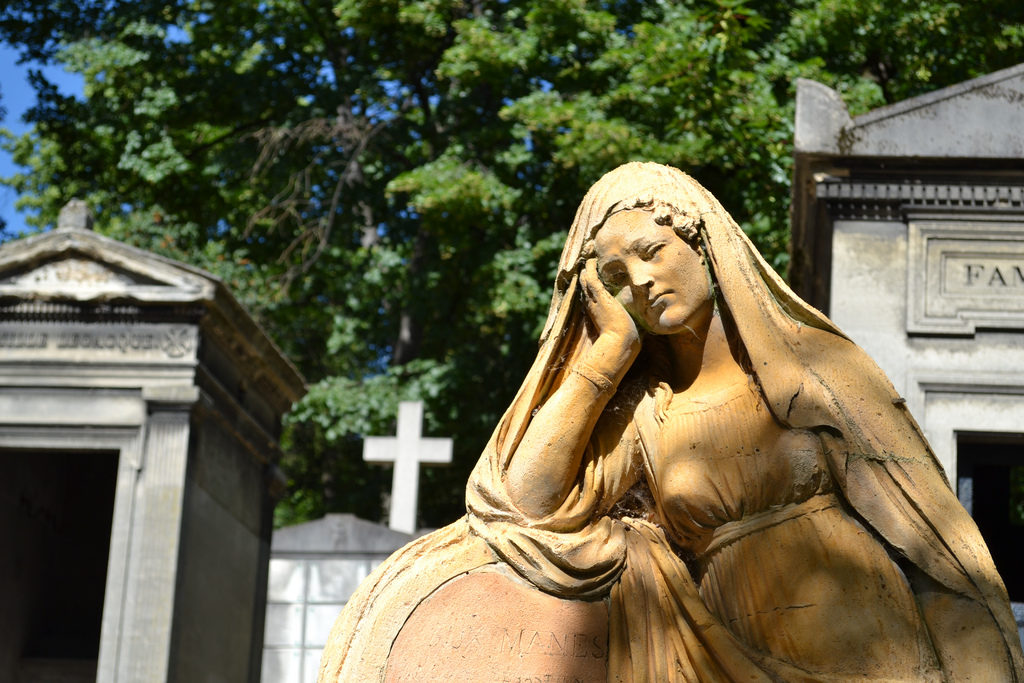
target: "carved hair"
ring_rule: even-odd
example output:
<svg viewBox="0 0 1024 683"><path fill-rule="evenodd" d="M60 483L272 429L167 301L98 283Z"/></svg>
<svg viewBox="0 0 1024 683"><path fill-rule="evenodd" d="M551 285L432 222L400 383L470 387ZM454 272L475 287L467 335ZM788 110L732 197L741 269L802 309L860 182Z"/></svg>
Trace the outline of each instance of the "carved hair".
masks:
<svg viewBox="0 0 1024 683"><path fill-rule="evenodd" d="M702 222L702 216L685 210L666 200L649 196L638 196L621 201L614 205L602 222L594 228L591 238L613 215L626 211L641 210L654 214L653 219L656 224L670 227L685 241L692 246L697 245L699 232Z"/></svg>
<svg viewBox="0 0 1024 683"><path fill-rule="evenodd" d="M603 219L593 226L587 239L582 248L578 264L581 269L586 259L596 256L594 239L603 226L615 215L629 211L643 211L653 214L653 222L658 225L671 227L677 236L692 247L700 248L699 232L703 224L703 215L688 212L672 203L648 194L629 198L618 202L611 207Z"/></svg>

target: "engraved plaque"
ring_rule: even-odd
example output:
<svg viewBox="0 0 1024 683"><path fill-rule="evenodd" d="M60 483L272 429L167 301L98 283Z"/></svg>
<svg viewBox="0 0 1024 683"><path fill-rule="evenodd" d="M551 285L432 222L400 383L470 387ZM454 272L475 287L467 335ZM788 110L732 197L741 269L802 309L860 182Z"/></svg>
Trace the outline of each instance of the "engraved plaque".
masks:
<svg viewBox="0 0 1024 683"><path fill-rule="evenodd" d="M154 323L125 324L117 323L32 323L5 321L0 323L0 352L5 360L38 359L55 360L140 361L190 362L194 360L197 348L197 328L192 325Z"/></svg>
<svg viewBox="0 0 1024 683"><path fill-rule="evenodd" d="M454 579L434 592L416 608L398 635L390 653L385 680L389 683L432 681L507 683L584 683L607 680L608 612L605 602L589 602L560 599L546 594L513 577L497 571L477 571Z"/></svg>
<svg viewBox="0 0 1024 683"><path fill-rule="evenodd" d="M1024 223L977 221L913 221L909 224L908 277L908 332L928 334L973 334L977 328L1000 329L1024 329Z"/></svg>

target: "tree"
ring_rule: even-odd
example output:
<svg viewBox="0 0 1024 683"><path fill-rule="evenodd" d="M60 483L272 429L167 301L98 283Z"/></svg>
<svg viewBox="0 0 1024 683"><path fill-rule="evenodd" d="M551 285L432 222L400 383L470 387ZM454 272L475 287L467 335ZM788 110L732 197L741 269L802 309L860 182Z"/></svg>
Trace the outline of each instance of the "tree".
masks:
<svg viewBox="0 0 1024 683"><path fill-rule="evenodd" d="M361 435L390 431L399 398L425 398L428 432L456 436L455 466L425 471L422 522L436 526L461 514L465 477L532 360L564 232L586 187L606 171L629 159L654 159L689 170L718 196L780 270L786 266L794 78L809 76L839 89L855 113L1011 65L1024 45L1024 5L1006 0L985 3L834 0L753 3L742 0L639 1L269 0L259 3L220 3L198 0L10 2L0 12L0 36L34 59L62 63L86 77L85 99L63 98L37 73L32 133L5 143L30 171L5 181L19 191L39 227L52 224L61 205L73 195L88 200L107 234L194 263L224 278L312 382L310 394L291 414L285 463L293 493L279 508L280 522L341 510L379 519L388 476L361 463Z"/></svg>

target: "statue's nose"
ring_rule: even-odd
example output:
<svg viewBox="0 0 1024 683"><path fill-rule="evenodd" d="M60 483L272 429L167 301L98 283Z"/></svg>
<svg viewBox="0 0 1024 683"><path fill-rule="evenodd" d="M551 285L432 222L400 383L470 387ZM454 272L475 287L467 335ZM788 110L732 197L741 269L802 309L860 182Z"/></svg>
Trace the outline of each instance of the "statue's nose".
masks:
<svg viewBox="0 0 1024 683"><path fill-rule="evenodd" d="M633 266L630 270L630 279L634 287L645 290L649 290L654 281L654 277L646 263L641 262L640 264Z"/></svg>

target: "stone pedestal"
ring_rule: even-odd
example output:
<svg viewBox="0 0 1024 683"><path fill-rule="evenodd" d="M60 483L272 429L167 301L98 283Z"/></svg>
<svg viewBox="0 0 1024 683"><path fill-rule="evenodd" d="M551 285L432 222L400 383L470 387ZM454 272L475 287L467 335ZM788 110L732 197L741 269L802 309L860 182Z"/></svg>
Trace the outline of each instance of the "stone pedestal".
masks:
<svg viewBox="0 0 1024 683"><path fill-rule="evenodd" d="M1024 519L1012 524L1011 477L1024 477L1024 111L1024 64L851 118L837 93L818 83L803 80L798 84L791 282L800 295L825 311L883 367L917 418L962 501L978 523L1015 604L1019 624L1024 622L1024 569L1019 550L1024 540Z"/></svg>
<svg viewBox="0 0 1024 683"><path fill-rule="evenodd" d="M0 584L9 628L0 647L0 680L258 681L261 657L272 509L283 480L275 466L280 417L303 392L303 380L221 283L206 273L96 235L80 220L59 229L0 247L0 457L8 474L0 485Z"/></svg>
<svg viewBox="0 0 1024 683"><path fill-rule="evenodd" d="M516 577L506 566L495 565L453 579L426 598L414 611L400 631L389 654L385 679L386 683L414 683L418 681L494 681L504 683L573 683L585 681L606 681L608 677L608 606L605 601L588 602L562 599L545 594Z"/></svg>

